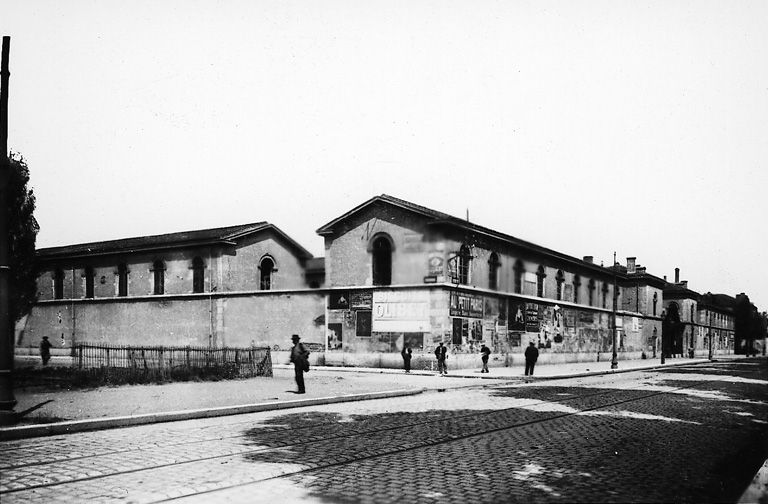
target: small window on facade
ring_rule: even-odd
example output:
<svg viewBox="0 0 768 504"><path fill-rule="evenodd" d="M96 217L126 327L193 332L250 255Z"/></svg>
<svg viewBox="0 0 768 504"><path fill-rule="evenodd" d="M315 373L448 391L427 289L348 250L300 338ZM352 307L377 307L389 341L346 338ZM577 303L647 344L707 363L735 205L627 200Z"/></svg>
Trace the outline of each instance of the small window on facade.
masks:
<svg viewBox="0 0 768 504"><path fill-rule="evenodd" d="M491 254L489 261L489 289L496 290L498 289L498 272L501 265L498 256L495 252Z"/></svg>
<svg viewBox="0 0 768 504"><path fill-rule="evenodd" d="M563 300L563 287L565 280L564 274L562 270L558 270L556 277L557 288L556 299L559 300Z"/></svg>
<svg viewBox="0 0 768 504"><path fill-rule="evenodd" d="M372 248L372 277L374 285L390 285L392 274L392 247L388 237L380 236L373 241Z"/></svg>
<svg viewBox="0 0 768 504"><path fill-rule="evenodd" d="M154 292L152 292L156 295L160 295L164 294L165 266L163 260L156 260L153 264Z"/></svg>
<svg viewBox="0 0 768 504"><path fill-rule="evenodd" d="M54 271L54 299L63 299L64 287L64 271L59 268Z"/></svg>
<svg viewBox="0 0 768 504"><path fill-rule="evenodd" d="M603 282L602 293L602 306L603 308L607 308L607 297L609 289L607 282Z"/></svg>
<svg viewBox="0 0 768 504"><path fill-rule="evenodd" d="M523 276L525 272L525 268L521 260L517 260L513 268L514 276L514 293L522 293L523 280Z"/></svg>
<svg viewBox="0 0 768 504"><path fill-rule="evenodd" d="M271 290L273 286L273 275L275 268L274 262L270 257L266 257L261 260L260 267L260 290Z"/></svg>
<svg viewBox="0 0 768 504"><path fill-rule="evenodd" d="M85 298L94 298L94 279L95 275L93 267L87 266L85 269L84 277L85 279Z"/></svg>
<svg viewBox="0 0 768 504"><path fill-rule="evenodd" d="M205 277L204 275L205 265L201 257L195 257L192 262L193 278L193 293L200 293L204 292L204 281Z"/></svg>
<svg viewBox="0 0 768 504"><path fill-rule="evenodd" d="M573 302L575 303L579 303L579 291L581 283L580 277L579 275L575 275L573 281Z"/></svg>
<svg viewBox="0 0 768 504"><path fill-rule="evenodd" d="M656 316L657 312L657 306L658 296L656 292L654 292L653 299L652 308L652 312L653 316Z"/></svg>
<svg viewBox="0 0 768 504"><path fill-rule="evenodd" d="M464 284L468 284L470 279L469 278L469 274L471 262L471 256L469 248L467 245L463 245L460 249L459 256L458 271L459 283Z"/></svg>
<svg viewBox="0 0 768 504"><path fill-rule="evenodd" d="M537 273L537 297L544 297L545 293L544 282L545 277L546 279L545 269L543 266L539 266Z"/></svg>
<svg viewBox="0 0 768 504"><path fill-rule="evenodd" d="M595 283L594 279L590 279L588 283L588 302L589 306L593 306L594 300Z"/></svg>
<svg viewBox="0 0 768 504"><path fill-rule="evenodd" d="M124 297L128 295L128 273L129 273L126 263L121 263L123 264L118 265L118 296Z"/></svg>

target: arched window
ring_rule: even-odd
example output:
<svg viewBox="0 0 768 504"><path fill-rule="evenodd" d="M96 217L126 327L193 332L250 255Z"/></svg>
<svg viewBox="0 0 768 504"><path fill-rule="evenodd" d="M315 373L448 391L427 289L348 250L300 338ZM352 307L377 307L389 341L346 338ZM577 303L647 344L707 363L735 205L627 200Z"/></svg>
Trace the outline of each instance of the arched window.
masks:
<svg viewBox="0 0 768 504"><path fill-rule="evenodd" d="M91 266L86 266L84 274L85 286L85 298L94 298L94 276L95 278L94 268Z"/></svg>
<svg viewBox="0 0 768 504"><path fill-rule="evenodd" d="M261 260L259 268L260 272L260 280L259 284L260 286L260 290L271 290L273 286L273 274L276 270L274 261L270 257L266 256Z"/></svg>
<svg viewBox="0 0 768 504"><path fill-rule="evenodd" d="M192 263L193 277L193 293L200 293L204 292L204 274L205 264L200 256L194 258Z"/></svg>
<svg viewBox="0 0 768 504"><path fill-rule="evenodd" d="M372 277L374 285L390 285L392 280L392 244L390 240L387 236L379 236L372 242Z"/></svg>
<svg viewBox="0 0 768 504"><path fill-rule="evenodd" d="M489 289L496 290L498 289L498 272L501 265L497 254L494 252L490 254L489 265Z"/></svg>
<svg viewBox="0 0 768 504"><path fill-rule="evenodd" d="M564 274L562 270L558 270L556 277L557 288L556 299L559 300L563 300L563 285L565 281Z"/></svg>
<svg viewBox="0 0 768 504"><path fill-rule="evenodd" d="M54 299L63 299L64 285L64 273L61 268L57 268L54 272L53 279L54 295Z"/></svg>
<svg viewBox="0 0 768 504"><path fill-rule="evenodd" d="M589 306L593 306L594 302L595 283L594 279L590 279L588 283L588 302Z"/></svg>
<svg viewBox="0 0 768 504"><path fill-rule="evenodd" d="M165 266L163 260L156 260L153 264L152 273L153 271L154 286L153 293L156 295L160 295L164 294Z"/></svg>
<svg viewBox="0 0 768 504"><path fill-rule="evenodd" d="M517 260L513 268L514 276L514 293L522 293L523 277L525 270L523 263L519 260Z"/></svg>
<svg viewBox="0 0 768 504"><path fill-rule="evenodd" d="M118 264L118 296L124 297L128 295L128 277L129 271L125 263Z"/></svg>
<svg viewBox="0 0 768 504"><path fill-rule="evenodd" d="M544 297L545 293L544 284L544 280L546 277L544 265L540 265L536 273L537 277L537 297Z"/></svg>
<svg viewBox="0 0 768 504"><path fill-rule="evenodd" d="M469 247L465 244L460 247L459 256L458 271L459 283L464 284L468 284L469 282L471 260L471 256Z"/></svg>
<svg viewBox="0 0 768 504"><path fill-rule="evenodd" d="M574 275L573 284L573 302L575 303L579 303L579 292L581 284L580 276L578 275Z"/></svg>

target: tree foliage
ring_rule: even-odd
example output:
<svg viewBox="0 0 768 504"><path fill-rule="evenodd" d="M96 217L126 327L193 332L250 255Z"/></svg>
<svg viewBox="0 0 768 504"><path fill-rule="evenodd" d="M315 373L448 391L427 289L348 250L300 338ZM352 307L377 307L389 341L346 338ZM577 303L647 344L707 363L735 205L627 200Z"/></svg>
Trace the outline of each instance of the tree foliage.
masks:
<svg viewBox="0 0 768 504"><path fill-rule="evenodd" d="M10 317L14 323L29 312L37 297L35 254L36 237L39 230L39 226L34 216L35 204L35 197L32 189L28 189L27 185L29 181L29 169L23 157L17 154L11 153L10 158L10 174L8 184L6 188L9 248L10 283Z"/></svg>
<svg viewBox="0 0 768 504"><path fill-rule="evenodd" d="M759 314L755 305L751 303L749 298L746 294L742 293L736 296L733 310L734 314L734 335L737 341L744 341L746 353L751 353L754 348L754 340L763 338L762 331L762 318Z"/></svg>

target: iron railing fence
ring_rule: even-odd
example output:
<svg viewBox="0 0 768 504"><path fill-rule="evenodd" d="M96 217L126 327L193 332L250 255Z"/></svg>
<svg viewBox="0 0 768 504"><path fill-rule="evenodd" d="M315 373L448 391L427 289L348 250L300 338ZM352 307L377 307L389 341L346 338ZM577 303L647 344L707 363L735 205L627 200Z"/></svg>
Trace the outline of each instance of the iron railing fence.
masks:
<svg viewBox="0 0 768 504"><path fill-rule="evenodd" d="M72 346L72 362L71 367L79 373L89 375L99 381L114 383L138 383L196 379L218 379L245 378L259 376L272 377L271 350L267 347L247 347L243 348L186 346L182 347L158 346L125 346L79 343Z"/></svg>

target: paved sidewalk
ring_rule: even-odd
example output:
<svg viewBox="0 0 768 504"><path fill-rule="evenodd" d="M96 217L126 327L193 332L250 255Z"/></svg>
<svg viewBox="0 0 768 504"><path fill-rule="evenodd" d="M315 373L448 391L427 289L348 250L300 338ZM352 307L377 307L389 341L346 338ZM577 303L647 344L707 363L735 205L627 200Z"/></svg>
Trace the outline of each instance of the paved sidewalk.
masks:
<svg viewBox="0 0 768 504"><path fill-rule="evenodd" d="M526 381L521 367L491 367L490 373L480 373L478 369L449 370L449 374L442 377L431 371L413 371L409 374L396 369L337 367L315 367L306 375L307 395L296 395L292 366L277 363L274 367L274 377L212 382L186 382L157 385L134 385L75 390L47 390L19 389L14 392L18 402L15 411L23 416L17 426L0 428L0 439L39 436L158 422L180 420L348 401L416 394L429 390L485 385L491 382ZM658 359L619 361L617 370L610 370L610 361L545 365L536 367L534 381L639 370L652 368L707 363L707 359L678 359L668 359L663 366ZM718 356L719 361L734 356Z"/></svg>

